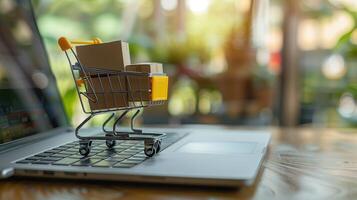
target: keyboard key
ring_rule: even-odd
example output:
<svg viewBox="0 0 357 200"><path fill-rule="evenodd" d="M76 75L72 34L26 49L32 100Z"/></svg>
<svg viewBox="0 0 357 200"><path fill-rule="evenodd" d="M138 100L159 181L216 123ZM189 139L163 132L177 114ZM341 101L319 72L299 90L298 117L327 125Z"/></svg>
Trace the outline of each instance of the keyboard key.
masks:
<svg viewBox="0 0 357 200"><path fill-rule="evenodd" d="M119 162L120 161L114 160L110 160L106 159L108 160L103 160L94 164L93 166L100 167L110 167Z"/></svg>
<svg viewBox="0 0 357 200"><path fill-rule="evenodd" d="M98 154L98 153L90 151L90 153L85 157L92 157ZM77 153L75 154L80 155L80 153Z"/></svg>
<svg viewBox="0 0 357 200"><path fill-rule="evenodd" d="M94 146L93 145L92 150L103 150L107 149L106 145L105 147L101 146Z"/></svg>
<svg viewBox="0 0 357 200"><path fill-rule="evenodd" d="M141 162L145 160L146 160L146 156L145 158L141 157L136 157L134 156L129 158L126 160L137 162Z"/></svg>
<svg viewBox="0 0 357 200"><path fill-rule="evenodd" d="M144 150L144 147L142 146L138 147L132 147L128 150L134 150L139 151L140 149L140 151Z"/></svg>
<svg viewBox="0 0 357 200"><path fill-rule="evenodd" d="M106 158L105 160L112 163L115 163L125 160L125 158L119 158L109 157L111 158Z"/></svg>
<svg viewBox="0 0 357 200"><path fill-rule="evenodd" d="M102 159L84 158L86 159L81 159L81 160L73 164L75 166L91 166L95 163L96 163Z"/></svg>
<svg viewBox="0 0 357 200"><path fill-rule="evenodd" d="M95 155L102 156L107 156L107 157L115 155L117 153L114 151L104 151Z"/></svg>
<svg viewBox="0 0 357 200"><path fill-rule="evenodd" d="M116 153L118 154L126 150L127 149L115 149Z"/></svg>
<svg viewBox="0 0 357 200"><path fill-rule="evenodd" d="M51 155L54 153L44 153L46 152L35 155L38 157L46 157Z"/></svg>
<svg viewBox="0 0 357 200"><path fill-rule="evenodd" d="M78 161L80 159L68 158L64 158L60 160L55 162L55 163L52 164L56 165L71 165L73 163Z"/></svg>
<svg viewBox="0 0 357 200"><path fill-rule="evenodd" d="M68 149L66 148L68 147L61 146L59 147L57 147L52 150L61 151Z"/></svg>
<svg viewBox="0 0 357 200"><path fill-rule="evenodd" d="M90 151L94 153L100 153L104 151L101 149L91 149Z"/></svg>
<svg viewBox="0 0 357 200"><path fill-rule="evenodd" d="M144 152L144 147L140 147L142 148L136 148L134 149L138 151L136 152L140 152L140 151Z"/></svg>
<svg viewBox="0 0 357 200"><path fill-rule="evenodd" d="M60 152L62 150L58 150L53 149L43 152L46 153L52 153L52 154Z"/></svg>
<svg viewBox="0 0 357 200"><path fill-rule="evenodd" d="M132 156L133 155L126 155L118 154L113 156L112 157L112 158L117 159L119 159L123 160Z"/></svg>
<svg viewBox="0 0 357 200"><path fill-rule="evenodd" d="M79 148L71 148L64 151L67 152L71 152L75 153L79 152Z"/></svg>
<svg viewBox="0 0 357 200"><path fill-rule="evenodd" d="M143 161L136 161L127 159L119 163L131 165L129 164L134 165L141 163Z"/></svg>
<svg viewBox="0 0 357 200"><path fill-rule="evenodd" d="M119 147L129 148L130 147L135 146L132 144L120 144Z"/></svg>
<svg viewBox="0 0 357 200"><path fill-rule="evenodd" d="M62 158L64 158L68 156L68 155L63 154L59 153L57 153L52 155L51 156L51 157Z"/></svg>
<svg viewBox="0 0 357 200"><path fill-rule="evenodd" d="M70 151L64 150L66 151L61 151L60 154L67 155L67 156L70 155L77 153L75 152ZM78 150L77 151L78 153Z"/></svg>
<svg viewBox="0 0 357 200"><path fill-rule="evenodd" d="M120 152L119 155L130 155L131 156L136 154L138 152L132 151L134 152L130 151L122 151L124 152Z"/></svg>
<svg viewBox="0 0 357 200"><path fill-rule="evenodd" d="M124 146L121 144L117 144L112 148L118 148L119 149L123 148L127 149L128 147L124 145Z"/></svg>
<svg viewBox="0 0 357 200"><path fill-rule="evenodd" d="M145 157L146 158L147 157L144 152L145 151L140 151L142 152L138 152L138 153L134 155L137 157Z"/></svg>
<svg viewBox="0 0 357 200"><path fill-rule="evenodd" d="M117 154L120 155L128 155L132 156L136 154L137 152L124 151Z"/></svg>
<svg viewBox="0 0 357 200"><path fill-rule="evenodd" d="M60 147L65 147L69 148L74 146L76 144L74 143L70 143L63 145Z"/></svg>
<svg viewBox="0 0 357 200"><path fill-rule="evenodd" d="M135 155L129 158L138 159L143 159L143 160L147 159L147 158L146 154L145 156L139 155Z"/></svg>
<svg viewBox="0 0 357 200"><path fill-rule="evenodd" d="M32 164L47 164L45 165L50 164L55 161L47 161L43 160L39 160L37 161L33 161Z"/></svg>
<svg viewBox="0 0 357 200"><path fill-rule="evenodd" d="M122 155L128 157L126 158L131 157L137 153L121 153L117 155Z"/></svg>
<svg viewBox="0 0 357 200"><path fill-rule="evenodd" d="M79 154L74 154L67 157L71 158L80 159L84 157L83 155L82 157L82 155L78 153Z"/></svg>
<svg viewBox="0 0 357 200"><path fill-rule="evenodd" d="M46 157L41 159L41 161L57 161L63 158L53 157L49 156L51 157Z"/></svg>
<svg viewBox="0 0 357 200"><path fill-rule="evenodd" d="M108 156L95 154L96 155L93 155L87 156L93 159L98 159L102 160L108 158Z"/></svg>
<svg viewBox="0 0 357 200"><path fill-rule="evenodd" d="M103 161L98 162L93 165L95 167L111 167L112 165L113 164L105 160L101 160Z"/></svg>
<svg viewBox="0 0 357 200"><path fill-rule="evenodd" d="M26 159L35 160L40 160L44 158L47 158L45 157L39 157L37 155L33 156L29 158Z"/></svg>

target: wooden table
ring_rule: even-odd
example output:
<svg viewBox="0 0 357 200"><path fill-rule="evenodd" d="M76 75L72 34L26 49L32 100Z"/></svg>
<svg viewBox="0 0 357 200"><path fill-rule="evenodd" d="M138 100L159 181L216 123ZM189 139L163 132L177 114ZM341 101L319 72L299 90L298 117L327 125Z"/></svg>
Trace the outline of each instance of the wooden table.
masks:
<svg viewBox="0 0 357 200"><path fill-rule="evenodd" d="M112 182L56 180L14 178L0 181L0 199L8 200L25 199L119 199L300 199L357 199L357 132L352 130L345 131L326 129L298 128L300 129L272 129L273 137L268 155L257 181L253 186L236 189L230 189L199 187L154 185L146 184L133 184Z"/></svg>

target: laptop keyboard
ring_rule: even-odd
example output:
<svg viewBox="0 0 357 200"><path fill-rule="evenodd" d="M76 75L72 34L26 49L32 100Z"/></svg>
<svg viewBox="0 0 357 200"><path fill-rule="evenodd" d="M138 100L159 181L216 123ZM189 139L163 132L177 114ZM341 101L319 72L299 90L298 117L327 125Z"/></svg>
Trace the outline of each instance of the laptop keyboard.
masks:
<svg viewBox="0 0 357 200"><path fill-rule="evenodd" d="M79 141L75 141L67 144L50 149L18 161L16 163L20 164L45 165L72 166L99 167L129 168L149 159L144 153L144 141L116 141L116 145L112 148L108 148L105 143L105 141L93 141L89 155L85 157L79 154ZM163 140L161 146L162 150L166 148L184 136L184 135L179 136L175 134L168 134Z"/></svg>

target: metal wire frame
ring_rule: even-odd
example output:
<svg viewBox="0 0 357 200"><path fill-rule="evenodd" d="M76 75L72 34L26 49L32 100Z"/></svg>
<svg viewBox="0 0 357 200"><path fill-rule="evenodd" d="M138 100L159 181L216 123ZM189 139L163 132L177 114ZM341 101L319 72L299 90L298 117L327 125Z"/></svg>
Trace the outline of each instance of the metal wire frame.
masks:
<svg viewBox="0 0 357 200"><path fill-rule="evenodd" d="M145 140L160 139L166 136L162 133L148 133L138 132L134 130L133 132L122 132L116 131L116 126L121 119L127 114L128 110L126 110L121 114L119 118L117 118L113 126L113 131L106 131L107 134L104 136L80 136L79 131L83 126L85 124L95 116L99 114L98 113L89 115L88 117L77 126L75 130L75 134L77 138L84 141L97 140ZM102 128L106 124L114 117L114 113L112 113L110 117L104 122ZM133 116L132 119L133 121Z"/></svg>
<svg viewBox="0 0 357 200"><path fill-rule="evenodd" d="M75 130L75 136L83 142L88 142L89 144L91 140L146 140L159 139L165 136L165 134L157 133L144 133L140 130L134 128L134 122L141 109L145 107L164 104L164 101L145 101L142 95L142 91L135 91L133 92L130 79L134 77L148 77L149 73L133 72L120 72L108 70L90 69L83 67L72 47L70 51L73 55L75 59L75 63L73 63L67 51L64 52L67 58L71 69L71 73L74 81L76 81L75 70L82 74L81 78L85 81L84 88L85 86L85 92L81 91L77 83L75 83L76 90L79 97L81 106L84 113L89 114L89 116L78 125ZM112 107L108 106L108 100L104 97L105 105L109 108L95 110L91 108L86 109L82 97L88 98L87 100L95 103L99 101L98 95L102 93L104 94L104 88L101 76L107 77L111 94L115 105L117 101L113 94L120 93L125 101L123 94L126 94L127 105L120 107ZM101 129L107 134L104 136L81 136L78 131L90 120L98 114L111 113L111 114L104 122ZM117 130L118 124L128 112L133 109L138 109L131 118L131 132L122 132ZM116 77L121 88L126 87L126 91L116 91L111 80L111 75ZM123 111L115 121L111 130L105 128L114 117L116 112ZM96 77L98 78L102 91L96 91L92 79ZM135 92L139 92L140 99L137 101L133 94ZM120 79L123 76L125 81L125 85L124 87ZM147 93L151 91L143 91Z"/></svg>
<svg viewBox="0 0 357 200"><path fill-rule="evenodd" d="M142 95L143 92L151 92L150 90L146 91L142 90L138 90L134 91L132 88L132 80L130 79L141 77L147 77L150 75L148 73L138 72L121 72L110 70L104 70L93 68L91 69L83 67L72 47L70 50L75 58L76 63L73 63L69 56L67 50L65 53L71 67L71 73L74 80L76 80L76 77L74 71L78 69L78 72L83 74L82 79L86 81L87 84L84 84L85 92L81 91L77 84L75 84L76 90L79 97L82 109L84 113L89 114L93 114L109 112L147 107L149 106L162 105L165 101L153 101L145 100ZM87 100L95 103L99 101L98 94L103 93L104 91L103 81L101 77L104 77L105 75L108 80L110 90L109 92L113 97L113 102L118 101L114 98L114 94L119 93L126 93L127 97L128 105L126 106L109 108L100 110L89 109L85 107L85 104L82 97L84 96ZM120 88L127 88L121 91L116 91L110 78L114 76L117 78L118 83L120 84ZM102 92L97 91L93 85L93 78L98 78L101 88ZM133 93L139 93L140 100L135 100ZM122 76L125 80L125 87L120 79ZM89 95L88 94L94 95L94 98ZM107 99L104 99L106 103L107 106ZM124 98L122 94L122 98Z"/></svg>

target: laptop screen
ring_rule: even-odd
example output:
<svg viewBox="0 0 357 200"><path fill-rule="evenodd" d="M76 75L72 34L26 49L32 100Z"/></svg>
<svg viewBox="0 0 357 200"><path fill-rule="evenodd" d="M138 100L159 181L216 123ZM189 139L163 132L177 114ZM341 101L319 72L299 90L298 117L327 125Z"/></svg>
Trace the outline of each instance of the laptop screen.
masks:
<svg viewBox="0 0 357 200"><path fill-rule="evenodd" d="M67 120L57 88L55 79L51 71L45 50L35 22L30 3L29 1L14 1L0 0L0 144L8 142L61 126L67 126Z"/></svg>

